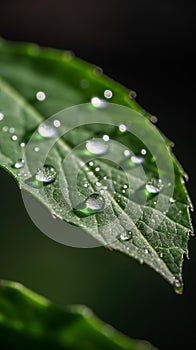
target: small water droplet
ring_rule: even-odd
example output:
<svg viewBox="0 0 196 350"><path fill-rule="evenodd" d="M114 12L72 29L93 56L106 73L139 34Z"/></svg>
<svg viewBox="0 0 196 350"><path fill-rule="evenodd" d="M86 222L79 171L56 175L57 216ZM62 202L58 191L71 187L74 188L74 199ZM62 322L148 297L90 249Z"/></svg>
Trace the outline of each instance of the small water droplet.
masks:
<svg viewBox="0 0 196 350"><path fill-rule="evenodd" d="M152 115L150 118L150 121L154 124L156 124L158 122L158 118L156 116Z"/></svg>
<svg viewBox="0 0 196 350"><path fill-rule="evenodd" d="M120 124L118 128L119 128L119 131L123 133L127 131L127 126L124 124Z"/></svg>
<svg viewBox="0 0 196 350"><path fill-rule="evenodd" d="M146 149L141 149L141 153L142 155L146 155L147 153Z"/></svg>
<svg viewBox="0 0 196 350"><path fill-rule="evenodd" d="M12 135L14 136L11 136L11 138L13 141L17 141L18 137L16 135Z"/></svg>
<svg viewBox="0 0 196 350"><path fill-rule="evenodd" d="M130 156L130 151L128 150L124 150L123 155L124 153L125 158L126 157Z"/></svg>
<svg viewBox="0 0 196 350"><path fill-rule="evenodd" d="M26 146L25 142L21 142L20 145L21 148L24 148Z"/></svg>
<svg viewBox="0 0 196 350"><path fill-rule="evenodd" d="M5 132L8 132L8 128L9 130L8 126L5 126L1 129Z"/></svg>
<svg viewBox="0 0 196 350"><path fill-rule="evenodd" d="M36 94L36 99L39 101L44 101L46 98L46 94L42 91L38 91Z"/></svg>
<svg viewBox="0 0 196 350"><path fill-rule="evenodd" d="M101 108L99 109L104 108L107 106L107 102L97 97L93 97L91 100L91 104L96 108Z"/></svg>
<svg viewBox="0 0 196 350"><path fill-rule="evenodd" d="M138 94L134 91L132 89L129 93L130 100L131 99L136 99L137 95Z"/></svg>
<svg viewBox="0 0 196 350"><path fill-rule="evenodd" d="M90 187L89 186L89 184L88 183L84 183L83 187L84 186L86 188Z"/></svg>
<svg viewBox="0 0 196 350"><path fill-rule="evenodd" d="M171 197L169 200L171 204L175 203L176 200L175 199Z"/></svg>
<svg viewBox="0 0 196 350"><path fill-rule="evenodd" d="M81 217L86 217L94 214L99 213L103 211L105 206L105 200L103 196L97 193L93 193L95 194L92 194L86 199L80 203L73 209L76 214Z"/></svg>
<svg viewBox="0 0 196 350"><path fill-rule="evenodd" d="M132 232L130 231L126 231L122 233L117 237L119 241L123 242L128 241L132 239Z"/></svg>
<svg viewBox="0 0 196 350"><path fill-rule="evenodd" d="M46 124L47 123L43 123L39 125L38 130L39 133L42 137L47 138L55 138L58 134L56 129L50 125Z"/></svg>
<svg viewBox="0 0 196 350"><path fill-rule="evenodd" d="M156 194L160 192L163 188L163 183L161 179L155 178L153 178L149 180L146 184L146 188L149 193Z"/></svg>
<svg viewBox="0 0 196 350"><path fill-rule="evenodd" d="M128 184L124 184L123 187L124 189L128 189L129 185L128 187Z"/></svg>
<svg viewBox="0 0 196 350"><path fill-rule="evenodd" d="M189 179L189 175L185 172L184 171L183 178L187 183Z"/></svg>
<svg viewBox="0 0 196 350"><path fill-rule="evenodd" d="M164 253L160 252L160 258L163 258L163 254Z"/></svg>
<svg viewBox="0 0 196 350"><path fill-rule="evenodd" d="M35 146L34 149L35 152L39 152L39 150L40 150L38 146Z"/></svg>
<svg viewBox="0 0 196 350"><path fill-rule="evenodd" d="M47 183L51 183L55 180L56 176L56 171L54 167L49 165L44 165L43 167L38 169L36 174L35 176L36 180L37 180L41 182Z"/></svg>
<svg viewBox="0 0 196 350"><path fill-rule="evenodd" d="M111 99L113 95L112 91L110 90L105 90L104 93L104 97L107 99Z"/></svg>
<svg viewBox="0 0 196 350"><path fill-rule="evenodd" d="M94 165L93 161L91 161L87 164L91 167L95 166Z"/></svg>
<svg viewBox="0 0 196 350"><path fill-rule="evenodd" d="M18 161L13 164L12 167L16 169L20 169L24 167L24 160L22 159L18 159Z"/></svg>
<svg viewBox="0 0 196 350"><path fill-rule="evenodd" d="M12 134L15 132L15 128L11 127L10 129L9 127L9 133L13 133Z"/></svg>
<svg viewBox="0 0 196 350"><path fill-rule="evenodd" d="M98 181L97 183L96 181L96 186L99 187L103 186L102 185L102 183Z"/></svg>
<svg viewBox="0 0 196 350"><path fill-rule="evenodd" d="M89 152L94 154L97 155L103 155L107 153L109 149L109 144L103 140L99 139L91 139L93 140L88 140L86 143L86 147Z"/></svg>
<svg viewBox="0 0 196 350"><path fill-rule="evenodd" d="M61 122L60 121L56 119L56 120L53 121L53 125L57 128L61 126Z"/></svg>
<svg viewBox="0 0 196 350"><path fill-rule="evenodd" d="M107 134L103 135L103 140L106 142L108 142L110 139L109 135L105 135Z"/></svg>
<svg viewBox="0 0 196 350"><path fill-rule="evenodd" d="M176 293L181 295L183 292L183 283L178 279L174 277L174 283L173 281L174 290Z"/></svg>
<svg viewBox="0 0 196 350"><path fill-rule="evenodd" d="M149 253L148 249L145 249L145 254L148 254Z"/></svg>
<svg viewBox="0 0 196 350"><path fill-rule="evenodd" d="M4 114L0 112L0 120L1 122L4 118Z"/></svg>
<svg viewBox="0 0 196 350"><path fill-rule="evenodd" d="M96 167L95 170L97 172L101 171L100 170L100 167Z"/></svg>

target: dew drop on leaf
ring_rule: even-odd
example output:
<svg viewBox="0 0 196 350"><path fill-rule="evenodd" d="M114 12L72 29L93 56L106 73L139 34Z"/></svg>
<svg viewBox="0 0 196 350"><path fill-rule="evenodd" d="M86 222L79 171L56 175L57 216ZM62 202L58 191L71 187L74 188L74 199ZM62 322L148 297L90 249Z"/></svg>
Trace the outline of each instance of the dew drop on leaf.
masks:
<svg viewBox="0 0 196 350"><path fill-rule="evenodd" d="M16 162L11 166L16 169L20 169L24 167L24 160L22 159L18 159L17 162Z"/></svg>
<svg viewBox="0 0 196 350"><path fill-rule="evenodd" d="M86 217L103 211L105 206L105 200L103 196L97 193L94 193L90 195L90 196L80 203L73 209L76 214L81 217Z"/></svg>
<svg viewBox="0 0 196 350"><path fill-rule="evenodd" d="M41 182L47 183L51 183L55 180L56 176L56 171L54 167L49 165L44 165L43 167L38 169L36 174L35 176L36 180L37 180Z"/></svg>
<svg viewBox="0 0 196 350"><path fill-rule="evenodd" d="M11 137L12 141L17 141L18 137L16 135L12 135Z"/></svg>
<svg viewBox="0 0 196 350"><path fill-rule="evenodd" d="M127 231L122 233L118 236L118 240L122 242L131 240L132 238L132 232L131 231Z"/></svg>
<svg viewBox="0 0 196 350"><path fill-rule="evenodd" d="M109 149L109 144L103 140L97 139L94 139L86 141L86 147L89 152L96 155L103 155L107 153Z"/></svg>
<svg viewBox="0 0 196 350"><path fill-rule="evenodd" d="M43 123L39 125L38 129L38 133L44 138L54 138L58 135L57 130L53 127L45 123Z"/></svg>
<svg viewBox="0 0 196 350"><path fill-rule="evenodd" d="M154 194L158 194L163 188L163 183L161 179L155 178L151 178L146 184L146 188L149 193Z"/></svg>
<svg viewBox="0 0 196 350"><path fill-rule="evenodd" d="M4 114L0 112L0 120L1 122L4 118Z"/></svg>

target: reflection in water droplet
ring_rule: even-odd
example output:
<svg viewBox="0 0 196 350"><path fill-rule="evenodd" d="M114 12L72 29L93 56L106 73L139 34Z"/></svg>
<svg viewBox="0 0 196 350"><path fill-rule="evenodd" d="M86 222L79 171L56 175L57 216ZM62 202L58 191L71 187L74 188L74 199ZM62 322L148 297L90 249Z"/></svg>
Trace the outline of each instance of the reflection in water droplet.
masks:
<svg viewBox="0 0 196 350"><path fill-rule="evenodd" d="M101 99L97 97L93 97L91 100L91 104L96 108L101 108L99 109L104 108L107 106L107 102L103 100L101 100Z"/></svg>
<svg viewBox="0 0 196 350"><path fill-rule="evenodd" d="M58 135L57 130L53 127L45 123L43 123L39 125L38 130L39 133L42 137L47 138L54 138Z"/></svg>
<svg viewBox="0 0 196 350"><path fill-rule="evenodd" d="M80 203L73 209L76 214L81 217L86 217L103 211L105 206L105 200L103 196L97 193L93 193L95 194L92 194L86 199Z"/></svg>
<svg viewBox="0 0 196 350"><path fill-rule="evenodd" d="M149 193L156 194L160 192L163 188L163 183L161 179L155 178L153 178L149 180L146 184L146 188Z"/></svg>
<svg viewBox="0 0 196 350"><path fill-rule="evenodd" d="M14 136L11 136L11 138L13 141L17 141L18 137L16 135L12 135Z"/></svg>
<svg viewBox="0 0 196 350"><path fill-rule="evenodd" d="M47 165L45 165L41 168L39 168L35 176L36 180L46 183L50 183L54 181L56 177L56 171L53 166Z"/></svg>
<svg viewBox="0 0 196 350"><path fill-rule="evenodd" d="M132 232L131 231L127 231L122 233L117 237L118 239L118 240L122 242L131 240L132 238Z"/></svg>
<svg viewBox="0 0 196 350"><path fill-rule="evenodd" d="M4 118L4 114L0 112L0 120L1 122Z"/></svg>
<svg viewBox="0 0 196 350"><path fill-rule="evenodd" d="M127 126L124 124L120 124L118 128L119 128L119 131L123 133L127 131Z"/></svg>
<svg viewBox="0 0 196 350"><path fill-rule="evenodd" d="M105 90L104 93L104 97L108 99L112 98L113 94L111 90Z"/></svg>
<svg viewBox="0 0 196 350"><path fill-rule="evenodd" d="M42 91L38 91L36 94L36 99L39 101L44 101L46 98L46 94Z"/></svg>
<svg viewBox="0 0 196 350"><path fill-rule="evenodd" d="M18 161L13 164L12 167L16 169L20 169L24 167L24 160L22 159L18 159Z"/></svg>
<svg viewBox="0 0 196 350"><path fill-rule="evenodd" d="M99 139L93 139L86 142L86 147L89 152L94 154L97 155L102 155L107 153L109 149L109 144L103 140Z"/></svg>

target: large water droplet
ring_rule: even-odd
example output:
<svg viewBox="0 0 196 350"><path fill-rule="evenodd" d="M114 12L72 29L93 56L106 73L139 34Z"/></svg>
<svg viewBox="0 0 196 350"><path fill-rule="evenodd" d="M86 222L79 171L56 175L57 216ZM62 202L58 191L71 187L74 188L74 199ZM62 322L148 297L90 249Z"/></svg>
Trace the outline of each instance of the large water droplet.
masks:
<svg viewBox="0 0 196 350"><path fill-rule="evenodd" d="M105 200L103 196L97 193L93 193L95 194L92 194L86 199L80 203L73 209L76 214L81 217L86 217L103 211L105 206Z"/></svg>
<svg viewBox="0 0 196 350"><path fill-rule="evenodd" d="M160 192L163 188L163 183L161 179L157 178L151 178L146 184L146 188L149 193L156 194Z"/></svg>
<svg viewBox="0 0 196 350"><path fill-rule="evenodd" d="M18 161L13 164L12 167L16 169L20 169L24 167L24 160L22 159L18 159Z"/></svg>
<svg viewBox="0 0 196 350"><path fill-rule="evenodd" d="M98 139L93 139L86 142L86 147L89 152L94 154L97 155L103 155L107 153L109 149L109 145L106 141Z"/></svg>
<svg viewBox="0 0 196 350"><path fill-rule="evenodd" d="M122 233L118 236L118 240L122 242L128 241L132 239L132 232L131 231L127 231Z"/></svg>
<svg viewBox="0 0 196 350"><path fill-rule="evenodd" d="M97 97L93 97L91 100L91 104L96 108L100 108L101 109L106 107L107 106L107 102Z"/></svg>
<svg viewBox="0 0 196 350"><path fill-rule="evenodd" d="M45 165L41 168L39 168L35 176L36 180L46 183L50 183L54 181L56 177L56 172L55 168L49 165Z"/></svg>
<svg viewBox="0 0 196 350"><path fill-rule="evenodd" d="M57 129L52 126L45 123L43 123L39 125L38 130L39 133L42 137L47 138L55 138L58 134Z"/></svg>

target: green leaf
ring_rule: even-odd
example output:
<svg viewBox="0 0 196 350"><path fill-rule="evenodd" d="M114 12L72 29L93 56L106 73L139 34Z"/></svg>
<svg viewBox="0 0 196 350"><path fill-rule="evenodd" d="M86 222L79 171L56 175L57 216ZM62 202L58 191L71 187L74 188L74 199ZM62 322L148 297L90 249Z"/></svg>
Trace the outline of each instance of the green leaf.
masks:
<svg viewBox="0 0 196 350"><path fill-rule="evenodd" d="M189 213L190 201L183 182L184 172L170 151L170 142L159 133L149 120L150 116L132 99L129 91L117 83L100 74L100 70L71 56L70 53L49 49L43 49L31 44L16 44L3 41L0 44L0 75L2 79L0 83L0 111L4 116L0 122L0 165L12 175L20 186L39 200L56 216L83 229L100 242L124 253L150 266L172 284L178 293L182 293L182 266L184 255L188 253L188 238L192 229ZM137 155L146 147L145 139L150 145L142 165L152 191L146 189L145 180L142 176L141 167L134 166L138 163L124 157L120 167L116 167L113 162L98 157L92 168L89 163L90 154L86 148L76 150L64 168L62 164L64 159L75 146L104 134L117 142L117 146L112 144L113 152L118 160L122 157L122 151L119 147L119 143L130 149ZM78 128L65 135L52 147L49 141L41 139L37 128L43 120L68 107L77 105L74 109L69 109L69 119L65 119L65 127L79 119L82 124L89 115L89 123L92 123L92 113L101 115L101 123ZM33 146L42 148L45 153L50 147L44 172L49 173L52 167L57 179L42 187L35 176L38 166L36 152L32 151ZM33 134L33 138L30 143L31 155L24 167L23 173L27 180L22 179L19 171L18 160L24 156L21 142L27 142ZM93 97L104 100L104 93L107 89L114 94L107 102L107 108L103 109L89 108L89 105L78 106L83 103L89 103ZM104 199L97 195L100 178L109 180L104 191ZM136 137L134 133L120 131L117 126L125 124L131 132L135 124L140 137ZM171 167L157 166L159 158L168 159ZM174 176L174 189L171 196L169 187L172 176ZM98 210L91 209L95 207L94 199L99 200ZM78 192L75 191L75 174L78 175L77 184ZM162 191L162 184L157 182L164 178L164 191ZM129 112L135 119L131 125ZM41 90L41 100L35 96ZM157 210L157 196L161 202ZM81 161L87 164L81 169ZM134 218L139 214L139 218L135 223ZM109 102L116 103L119 107L114 106ZM104 201L108 202L105 209ZM56 117L62 117L60 112Z"/></svg>
<svg viewBox="0 0 196 350"><path fill-rule="evenodd" d="M23 286L17 283L2 281L0 287L0 340L2 348L17 349L34 349L37 347L43 349L89 350L124 350L153 350L155 348L146 342L130 339L115 330L115 329L99 320L92 312L91 310L84 306L68 306L63 309L53 304L48 300L27 289Z"/></svg>

